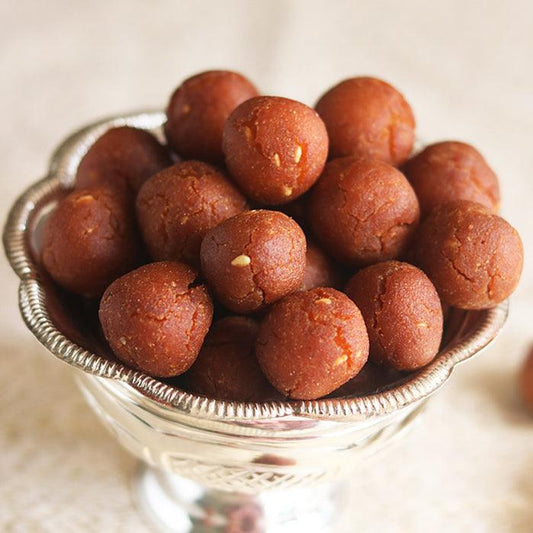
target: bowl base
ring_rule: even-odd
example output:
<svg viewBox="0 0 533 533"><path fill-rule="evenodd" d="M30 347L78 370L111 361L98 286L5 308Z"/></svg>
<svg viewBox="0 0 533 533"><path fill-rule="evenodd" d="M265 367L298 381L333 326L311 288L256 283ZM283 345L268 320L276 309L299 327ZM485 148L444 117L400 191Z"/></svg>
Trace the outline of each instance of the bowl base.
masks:
<svg viewBox="0 0 533 533"><path fill-rule="evenodd" d="M343 508L343 493L341 484L328 484L311 487L267 491L256 495L240 494L208 489L199 484L187 479L146 465L142 462L135 475L133 489L136 502L147 520L156 531L168 533L205 533L209 532L240 533L294 533L298 531L309 533L334 531L334 527Z"/></svg>

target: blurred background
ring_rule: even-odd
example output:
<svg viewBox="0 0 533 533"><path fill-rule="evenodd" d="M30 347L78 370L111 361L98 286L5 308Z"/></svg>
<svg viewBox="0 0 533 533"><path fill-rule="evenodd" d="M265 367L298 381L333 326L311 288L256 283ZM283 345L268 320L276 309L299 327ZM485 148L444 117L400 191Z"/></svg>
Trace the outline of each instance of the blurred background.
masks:
<svg viewBox="0 0 533 533"><path fill-rule="evenodd" d="M416 427L405 437L358 469L350 482L350 518L339 531L420 532L434 531L525 532L533 531L533 419L522 409L516 390L516 373L533 338L531 302L533 298L533 219L530 208L533 195L531 132L533 127L533 4L529 1L334 1L289 0L249 1L116 0L87 2L18 0L0 2L0 208L3 220L18 193L46 172L49 155L58 143L75 129L98 118L142 108L164 108L172 90L188 76L212 68L240 70L265 93L293 98L312 106L324 91L345 77L369 74L395 84L411 104L417 118L419 138L426 142L456 139L475 144L501 179L502 214L521 232L526 255L522 282L511 301L511 316L503 333L483 355L458 370L454 378L434 400ZM4 260L0 264L1 324L0 359L0 531L148 531L131 500L128 484L136 464L100 426L74 386L71 370L47 354L24 327L17 308L17 279Z"/></svg>

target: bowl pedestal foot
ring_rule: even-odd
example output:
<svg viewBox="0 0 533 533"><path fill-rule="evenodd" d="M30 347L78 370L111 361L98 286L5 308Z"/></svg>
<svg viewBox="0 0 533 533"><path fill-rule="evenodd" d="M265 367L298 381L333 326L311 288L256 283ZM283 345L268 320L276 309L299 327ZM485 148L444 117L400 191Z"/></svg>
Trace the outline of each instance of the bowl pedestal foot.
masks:
<svg viewBox="0 0 533 533"><path fill-rule="evenodd" d="M145 518L156 531L172 533L206 533L210 532L231 533L319 533L332 532L342 510L342 484L327 484L304 488L274 489L254 495L242 494L209 489L191 480L146 465L142 463L135 474L133 488L136 501Z"/></svg>

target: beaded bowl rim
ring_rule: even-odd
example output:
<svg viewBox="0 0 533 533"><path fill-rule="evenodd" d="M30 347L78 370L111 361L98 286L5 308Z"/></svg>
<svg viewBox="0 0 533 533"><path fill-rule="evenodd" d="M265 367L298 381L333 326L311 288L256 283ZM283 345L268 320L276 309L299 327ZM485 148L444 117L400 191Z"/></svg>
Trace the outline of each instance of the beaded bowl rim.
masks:
<svg viewBox="0 0 533 533"><path fill-rule="evenodd" d="M30 246L32 219L41 206L72 185L79 162L93 142L109 128L127 126L148 130L163 140L162 129L167 116L159 110L145 110L100 120L85 127L66 138L52 155L47 176L31 185L14 203L8 215L3 234L4 249L11 266L20 279L19 306L26 325L34 335L53 355L70 365L92 375L121 382L162 407L208 419L246 421L295 417L349 421L385 416L413 405L429 397L447 381L456 365L476 355L493 340L502 328L508 315L508 300L493 308L475 312L480 314L472 331L463 339L440 352L435 359L412 378L387 390L364 396L320 399L309 401L236 402L210 399L187 392L81 347L61 333L51 320L46 293L37 264L32 257Z"/></svg>

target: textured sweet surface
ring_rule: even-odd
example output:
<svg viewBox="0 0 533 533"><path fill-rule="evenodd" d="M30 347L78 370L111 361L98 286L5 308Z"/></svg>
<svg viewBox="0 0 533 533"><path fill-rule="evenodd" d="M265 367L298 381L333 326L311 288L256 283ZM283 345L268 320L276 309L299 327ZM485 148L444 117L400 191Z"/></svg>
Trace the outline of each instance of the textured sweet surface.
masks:
<svg viewBox="0 0 533 533"><path fill-rule="evenodd" d="M346 293L356 304L364 317L370 340L370 356L374 362L400 370L412 370L424 366L434 358L438 351L442 336L443 318L441 303L436 290L423 271L409 264L396 261L386 261L367 267L353 276L347 284Z"/></svg>
<svg viewBox="0 0 533 533"><path fill-rule="evenodd" d="M283 213L265 210L255 210L242 213L224 222L207 233L201 245L201 261L202 271L217 297L223 305L236 312L251 312L275 301L297 289L302 282L305 266L306 242L305 235L297 223Z"/></svg>
<svg viewBox="0 0 533 533"><path fill-rule="evenodd" d="M326 125L330 140L329 158L348 156L368 157L381 160L396 166L402 164L410 155L414 142L415 119L411 108L405 99L394 87L379 79L368 77L358 77L345 80L328 90L317 102L316 109Z"/></svg>
<svg viewBox="0 0 533 533"><path fill-rule="evenodd" d="M75 191L61 200L46 222L41 255L44 266L53 279L62 286L78 294L90 297L100 296L108 285L118 277L139 264L140 245L136 230L134 216L128 199L114 188L94 187Z"/></svg>
<svg viewBox="0 0 533 533"><path fill-rule="evenodd" d="M128 365L142 370L151 375L165 377L182 374L192 365L200 350L202 343L211 323L213 306L205 286L196 282L197 274L193 269L183 263L171 262L157 262L143 266L121 277L107 288L100 303L99 316L104 334L116 356Z"/></svg>
<svg viewBox="0 0 533 533"><path fill-rule="evenodd" d="M209 71L194 76L184 81L173 93L167 107L168 120L165 127L165 134L171 147L182 157L186 159L198 159L215 162L223 161L222 142L222 133L225 121L232 111L242 102L257 95L257 90L252 83L239 73L227 71Z"/></svg>
<svg viewBox="0 0 533 533"><path fill-rule="evenodd" d="M104 184L112 184L125 190L135 194L147 178L171 164L171 160L168 151L149 133L143 130L129 127L118 127L110 130L103 134L91 147L80 163L76 177L76 188L83 188Z"/></svg>
<svg viewBox="0 0 533 533"><path fill-rule="evenodd" d="M307 290L319 287L331 287L338 288L341 281L341 274L337 265L322 251L320 247L313 243L307 243L306 262L304 274L301 286L302 290Z"/></svg>
<svg viewBox="0 0 533 533"><path fill-rule="evenodd" d="M255 346L258 330L258 323L251 318L239 316L229 316L214 323L207 336L198 357L193 365L184 376L188 390L212 398L236 401L266 401L279 396L266 379L260 368L255 355Z"/></svg>
<svg viewBox="0 0 533 533"><path fill-rule="evenodd" d="M224 127L223 138L223 147L226 164L232 176L248 197L263 204L274 205L287 203L302 195L315 183L323 169L328 154L328 138L324 124L315 111L300 102L280 97L259 96L243 103L230 115Z"/></svg>
<svg viewBox="0 0 533 533"><path fill-rule="evenodd" d="M137 0L76 3L60 0L52 3L23 0L1 3L0 61L8 75L2 80L0 107L6 126L0 132L0 204L3 217L18 193L46 171L49 153L68 132L99 117L148 105L161 107L178 78L221 64L246 73L265 90L313 103L329 81L364 72L374 73L401 88L413 103L419 122L419 136L429 142L454 136L476 144L502 179L503 214L522 232L528 265L532 256L531 212L533 153L530 140L532 71L530 65L532 4L526 0L504 4L486 3L481 24L479 4L464 2L360 2L356 18L352 2L334 2L310 9L310 2L239 2L230 19L224 2L178 4L175 0L160 0L161 9L155 10L153 3ZM348 515L337 532L352 533L356 522L360 531L397 533L399 524L412 533L439 531L444 526L457 531L531 533L533 483L530 473L533 466L531 417L522 410L515 379L531 340L533 270L527 267L511 303L511 316L499 339L481 356L458 368L413 429L390 447L359 466L346 491ZM150 532L137 512L129 487L136 463L100 424L73 383L73 369L49 356L28 332L16 310L18 280L5 261L0 261L0 284L6 302L0 309L2 365L0 393L0 408L0 473L0 529L8 532L51 531L139 533ZM21 88L38 78L38 90L32 92L32 105L21 105ZM349 49L349 54L330 55L330 49ZM199 16L206 33L190 21ZM314 61L302 61L312 53Z"/></svg>
<svg viewBox="0 0 533 533"><path fill-rule="evenodd" d="M406 162L402 169L412 185L418 197L422 216L428 215L432 208L441 203L457 200L468 200L480 203L495 213L498 211L500 198L498 178L480 153L472 146L465 143L453 141L446 141L433 144L427 147L421 152Z"/></svg>
<svg viewBox="0 0 533 533"><path fill-rule="evenodd" d="M358 308L345 294L330 288L317 288L309 291L299 292L287 296L272 307L261 324L257 341L257 356L261 367L269 380L282 394L295 399L312 399L321 397L330 393L345 383L359 372L368 358L368 337L364 321Z"/></svg>
<svg viewBox="0 0 533 533"><path fill-rule="evenodd" d="M516 230L506 221L479 204L463 200L437 206L420 226L414 246L416 261L426 273L435 285L442 300L450 305L465 309L481 309L491 307L507 298L514 290L520 278L523 264L523 247L521 239Z"/></svg>
<svg viewBox="0 0 533 533"><path fill-rule="evenodd" d="M245 209L247 204L246 200L230 181L217 169L208 164L197 161L184 161L176 164L151 177L140 190L136 201L137 215L143 238L152 258L156 260L181 260L198 266L201 240L208 230Z"/></svg>
<svg viewBox="0 0 533 533"><path fill-rule="evenodd" d="M409 242L418 222L419 216L419 208L417 199L411 186L401 172L386 163L369 159L353 157L345 157L329 162L311 194L308 215L312 231L327 250L340 261L350 265L360 266L398 257Z"/></svg>

